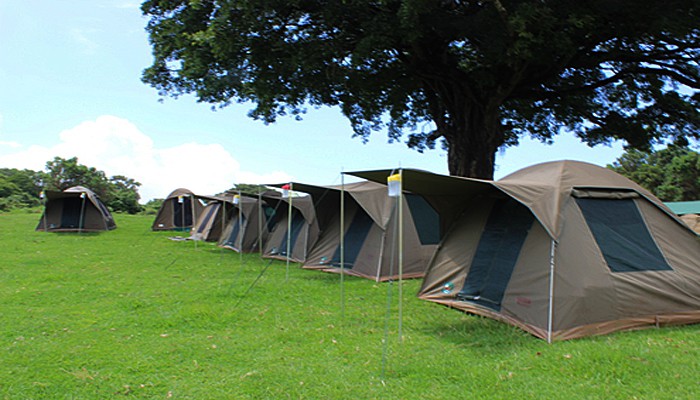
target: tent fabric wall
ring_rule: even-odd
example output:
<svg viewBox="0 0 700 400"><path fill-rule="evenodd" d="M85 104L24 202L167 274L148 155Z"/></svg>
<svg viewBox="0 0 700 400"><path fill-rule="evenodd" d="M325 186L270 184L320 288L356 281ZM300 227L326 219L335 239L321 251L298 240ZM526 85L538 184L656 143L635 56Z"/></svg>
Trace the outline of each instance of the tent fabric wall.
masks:
<svg viewBox="0 0 700 400"><path fill-rule="evenodd" d="M344 204L345 252L343 269L345 273L378 281L395 279L399 278L398 257L398 233L396 200L388 196L386 186L372 182L366 181L346 185L318 186L296 183L292 184L295 189L311 194L315 205L321 231L318 240L309 253L303 268L321 270L327 272L340 272L340 227L341 223L340 202L341 196L345 195ZM421 244L416 226L411 216L410 209L404 198L403 206L405 219L403 234L405 252L402 278L415 278L422 277L429 259L437 245L433 243ZM437 225L439 221L432 221Z"/></svg>
<svg viewBox="0 0 700 400"><path fill-rule="evenodd" d="M418 297L470 313L487 316L519 327L540 338L551 340L563 340L630 329L700 322L700 239L662 203L647 191L611 170L574 160L540 164L524 169L495 182L441 176L421 171L403 170L404 189L424 195L439 206L437 210L454 215L459 208L459 216L447 231L426 272ZM528 208L535 220L522 244L502 298L498 305L459 296L472 267L491 212L504 195ZM610 266L576 198L582 196L624 202L637 210L641 224L637 229L645 229L652 240L644 246L656 246L670 269L649 267L645 258L637 259L633 268L620 272ZM388 171L367 171L357 175L380 181L386 177Z"/></svg>
<svg viewBox="0 0 700 400"><path fill-rule="evenodd" d="M194 193L187 189L183 188L178 188L169 194L161 206L152 225L152 230L156 231L161 230L187 230L191 229L198 216L203 212L204 206L196 197Z"/></svg>
<svg viewBox="0 0 700 400"><path fill-rule="evenodd" d="M218 246L239 252L247 253L259 251L259 242L264 243L267 237L267 230L265 227L263 211L263 203L256 198L245 196L241 196L238 202L231 211L230 216L218 241ZM262 218L263 222L261 227L259 222Z"/></svg>
<svg viewBox="0 0 700 400"><path fill-rule="evenodd" d="M291 200L292 226L291 237L289 241L292 248L289 255L289 260L298 263L305 262L309 251L318 238L320 231L311 195L286 197L268 195L263 197L268 205L274 209L273 224L264 246L262 253L263 258L287 260L287 243L289 223L289 205Z"/></svg>
<svg viewBox="0 0 700 400"><path fill-rule="evenodd" d="M195 240L212 241L218 241L225 226L231 215L234 211L233 196L195 196L199 199L203 200L206 204L200 213L196 216L196 220L190 233L191 238Z"/></svg>
<svg viewBox="0 0 700 400"><path fill-rule="evenodd" d="M47 191L45 208L36 228L37 231L70 232L88 231L102 231L115 229L116 225L111 214L105 205L101 202L96 194L89 189L81 186L75 186L62 191Z"/></svg>

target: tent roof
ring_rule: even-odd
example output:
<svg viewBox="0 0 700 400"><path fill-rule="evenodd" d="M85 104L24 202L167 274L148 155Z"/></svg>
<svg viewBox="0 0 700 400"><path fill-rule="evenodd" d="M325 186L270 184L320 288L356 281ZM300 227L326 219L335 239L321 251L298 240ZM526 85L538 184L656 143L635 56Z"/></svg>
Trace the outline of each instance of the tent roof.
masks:
<svg viewBox="0 0 700 400"><path fill-rule="evenodd" d="M560 210L562 203L576 189L594 189L608 191L634 192L650 201L683 225L673 213L659 200L652 194L634 182L611 170L595 165L583 162L567 160L543 163L521 169L497 181L490 181L459 177L441 175L419 170L401 169L403 190L430 196L473 196L486 193L490 190L496 189L510 196L530 209L552 238L556 240L559 236L560 222ZM384 183L393 170L351 172L347 174Z"/></svg>
<svg viewBox="0 0 700 400"><path fill-rule="evenodd" d="M168 195L166 199L170 199L175 197L187 195L194 195L194 193L188 189L184 188L177 188Z"/></svg>
<svg viewBox="0 0 700 400"><path fill-rule="evenodd" d="M321 197L331 193L335 196L339 196L342 191L346 192L354 198L357 202L379 226L385 227L389 219L391 208L391 203L386 201L386 190L385 186L372 181L364 181L362 182L350 183L342 185L336 185L322 186L307 184L296 182L291 182L291 186L294 191L299 191L310 194L316 204Z"/></svg>
<svg viewBox="0 0 700 400"><path fill-rule="evenodd" d="M700 201L683 201L679 202L668 202L664 203L672 212L678 215L695 214L700 214Z"/></svg>

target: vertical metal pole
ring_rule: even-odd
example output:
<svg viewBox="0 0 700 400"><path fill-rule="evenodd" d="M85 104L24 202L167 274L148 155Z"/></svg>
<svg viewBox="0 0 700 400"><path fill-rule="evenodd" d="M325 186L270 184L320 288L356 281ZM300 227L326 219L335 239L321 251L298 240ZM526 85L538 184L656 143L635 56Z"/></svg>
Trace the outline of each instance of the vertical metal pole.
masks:
<svg viewBox="0 0 700 400"><path fill-rule="evenodd" d="M402 333L402 320L403 308L402 303L403 295L403 284L402 280L403 276L403 184L402 169L399 169L400 181L400 187L399 196L397 197L398 205L398 217L399 219L398 224L399 228L398 237L399 238L398 249L399 277L399 298L398 304L399 320L398 331L400 342L403 338Z"/></svg>
<svg viewBox="0 0 700 400"><path fill-rule="evenodd" d="M88 196L84 193L81 193L80 197L82 198L81 209L79 219L79 234L82 234L82 230L84 221L85 198Z"/></svg>
<svg viewBox="0 0 700 400"><path fill-rule="evenodd" d="M341 171L341 185L340 208L340 266L341 270L340 277L341 317L343 320L345 311L344 300L344 266L345 262L344 251L344 210L345 212L344 199L345 194L344 185L344 172Z"/></svg>
<svg viewBox="0 0 700 400"><path fill-rule="evenodd" d="M239 262L242 269L243 261L243 237L244 229L243 231L242 208L243 201L242 199L241 192L239 189L238 194L239 201L238 208L239 212L238 221L239 226L237 238L239 243L238 242L239 256Z"/></svg>
<svg viewBox="0 0 700 400"><path fill-rule="evenodd" d="M547 342L550 343L552 342L553 314L553 308L554 282L555 260L555 255L556 243L554 239L551 240L550 261L549 291L548 319L547 334Z"/></svg>
<svg viewBox="0 0 700 400"><path fill-rule="evenodd" d="M285 281L287 281L289 276L289 269L291 253L291 237L292 221L293 183L290 182L289 186L288 205L288 212L287 235L287 241L286 248L287 246L286 263L286 270Z"/></svg>
<svg viewBox="0 0 700 400"><path fill-rule="evenodd" d="M258 250L261 256L263 255L263 243L262 239L263 231L263 223L262 219L264 210L262 204L262 192L259 187L258 192Z"/></svg>

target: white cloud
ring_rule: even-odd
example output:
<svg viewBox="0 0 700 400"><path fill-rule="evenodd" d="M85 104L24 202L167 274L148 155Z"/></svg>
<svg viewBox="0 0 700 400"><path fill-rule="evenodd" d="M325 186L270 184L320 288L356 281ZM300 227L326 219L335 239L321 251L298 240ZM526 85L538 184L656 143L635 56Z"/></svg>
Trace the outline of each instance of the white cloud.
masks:
<svg viewBox="0 0 700 400"><path fill-rule="evenodd" d="M144 202L152 198L163 198L175 188L185 187L199 194L215 194L231 187L237 182L254 183L282 182L291 180L289 175L281 171L276 171L263 175L241 170L238 162L222 145L191 142L167 148L156 148L152 139L126 119L105 115L93 121L86 121L59 134L59 143L50 147L34 145L27 147L11 142L0 142L0 149L11 148L13 152L0 151L0 165L7 167L43 170L47 161L57 156L64 158L78 157L79 163L104 171L108 176L123 175L134 179L142 184L139 191Z"/></svg>

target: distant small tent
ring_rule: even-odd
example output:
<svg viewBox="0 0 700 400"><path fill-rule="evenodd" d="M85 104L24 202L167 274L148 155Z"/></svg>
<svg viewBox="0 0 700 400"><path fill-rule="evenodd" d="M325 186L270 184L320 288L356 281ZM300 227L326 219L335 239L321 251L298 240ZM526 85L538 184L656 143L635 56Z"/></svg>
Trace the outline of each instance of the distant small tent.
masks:
<svg viewBox="0 0 700 400"><path fill-rule="evenodd" d="M666 202L665 205L667 206L687 224L692 229L697 233L700 234L700 201L683 201L681 202Z"/></svg>
<svg viewBox="0 0 700 400"><path fill-rule="evenodd" d="M316 217L312 196L308 195L302 196L293 195L284 199L279 194L275 196L267 195L264 201L275 211L268 223L271 228L263 249L262 257L274 259L287 260L298 263L303 263L307 258L309 251L316 241L319 235L319 227ZM289 244L290 250L288 258L287 249ZM291 222L290 219L290 203L291 205Z"/></svg>
<svg viewBox="0 0 700 400"><path fill-rule="evenodd" d="M61 232L89 232L111 230L117 227L110 212L93 191L80 185L60 191L45 191L46 202L43 214L36 229L38 231Z"/></svg>
<svg viewBox="0 0 700 400"><path fill-rule="evenodd" d="M553 341L647 327L700 322L700 242L697 236L652 194L626 178L608 169L574 160L539 164L523 169L494 182L438 175L420 171L403 170L404 189L423 194L435 204L443 217L453 221L429 265L419 294L420 298L515 325L538 337ZM386 173L361 175L376 180L386 179Z"/></svg>
<svg viewBox="0 0 700 400"><path fill-rule="evenodd" d="M235 208L233 202L233 196L224 194L215 196L202 196L198 195L195 197L207 203L200 214L196 215L196 219L189 236L194 240L209 241L218 241L222 233L224 228Z"/></svg>
<svg viewBox="0 0 700 400"><path fill-rule="evenodd" d="M387 187L381 184L367 181L334 186L318 186L299 183L294 183L293 189L312 194L321 232L317 241L310 251L302 268L321 270L327 272L341 272L341 239L340 235L341 221L341 196L344 196L344 211L342 215L344 227L342 252L344 273L379 281L393 280L399 278L398 249L398 231L396 201L388 196ZM428 262L439 241L440 234L438 214L420 195L404 196L404 216L405 222L403 226L404 249L402 278L417 278L423 276Z"/></svg>
<svg viewBox="0 0 700 400"><path fill-rule="evenodd" d="M267 236L267 229L265 223L265 210L266 204L257 198L241 195L230 214L221 236L218 242L218 246L239 252L247 253L259 251Z"/></svg>
<svg viewBox="0 0 700 400"><path fill-rule="evenodd" d="M179 188L169 194L161 206L152 225L152 230L156 231L161 230L189 230L193 225L198 215L202 213L204 206L189 189Z"/></svg>

